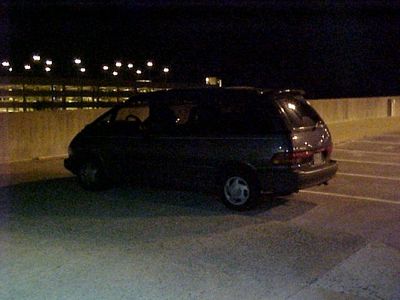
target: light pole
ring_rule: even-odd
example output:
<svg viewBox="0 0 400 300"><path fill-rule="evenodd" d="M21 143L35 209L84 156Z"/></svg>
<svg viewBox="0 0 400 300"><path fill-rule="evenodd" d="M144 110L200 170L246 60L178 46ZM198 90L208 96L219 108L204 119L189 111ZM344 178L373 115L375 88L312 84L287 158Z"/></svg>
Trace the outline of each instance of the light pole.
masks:
<svg viewBox="0 0 400 300"><path fill-rule="evenodd" d="M1 64L4 69L8 69L9 72L13 72L11 71L13 70L9 61L7 60L6 60L1 63Z"/></svg>
<svg viewBox="0 0 400 300"><path fill-rule="evenodd" d="M136 80L137 82L140 77L142 73L143 72L139 69L136 70L137 80Z"/></svg>
<svg viewBox="0 0 400 300"><path fill-rule="evenodd" d="M155 64L151 61L147 61L146 66L147 64L148 72L148 78L151 83L151 71L154 65Z"/></svg>
<svg viewBox="0 0 400 300"><path fill-rule="evenodd" d="M163 70L164 75L165 83L167 83L167 80L168 74L170 71L169 67L164 67Z"/></svg>

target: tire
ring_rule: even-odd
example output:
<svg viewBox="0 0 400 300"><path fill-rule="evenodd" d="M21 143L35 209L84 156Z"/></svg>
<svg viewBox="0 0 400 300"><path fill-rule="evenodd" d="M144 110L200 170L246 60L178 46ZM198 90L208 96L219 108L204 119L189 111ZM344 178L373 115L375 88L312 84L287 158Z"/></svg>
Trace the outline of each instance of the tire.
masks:
<svg viewBox="0 0 400 300"><path fill-rule="evenodd" d="M78 178L80 184L84 189L93 191L100 190L107 188L104 171L101 165L98 161L92 160L87 160L82 163L79 169L77 174Z"/></svg>
<svg viewBox="0 0 400 300"><path fill-rule="evenodd" d="M228 208L241 211L253 208L257 203L259 199L260 195L260 188L255 176L248 174L240 172L230 172L229 175L224 176L222 182L222 201Z"/></svg>

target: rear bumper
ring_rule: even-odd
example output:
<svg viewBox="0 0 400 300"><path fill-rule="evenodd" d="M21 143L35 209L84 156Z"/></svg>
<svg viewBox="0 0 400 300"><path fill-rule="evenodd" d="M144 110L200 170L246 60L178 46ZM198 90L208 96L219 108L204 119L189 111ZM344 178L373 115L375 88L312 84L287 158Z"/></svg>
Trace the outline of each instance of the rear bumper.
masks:
<svg viewBox="0 0 400 300"><path fill-rule="evenodd" d="M320 167L313 169L308 170L294 169L278 169L272 171L272 175L269 176L269 183L267 178L262 185L266 191L270 191L276 194L289 194L297 191L301 189L307 188L325 183L332 179L336 173L338 169L337 162L332 160L328 163Z"/></svg>

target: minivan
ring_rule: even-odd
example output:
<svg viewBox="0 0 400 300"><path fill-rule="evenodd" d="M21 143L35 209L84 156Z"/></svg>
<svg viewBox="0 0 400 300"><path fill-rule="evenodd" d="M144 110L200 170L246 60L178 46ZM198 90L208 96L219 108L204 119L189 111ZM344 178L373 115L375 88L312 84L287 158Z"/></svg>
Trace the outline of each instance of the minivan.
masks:
<svg viewBox="0 0 400 300"><path fill-rule="evenodd" d="M193 88L191 89L175 89L139 94L112 108L83 129L70 143L68 157L64 163L66 168L77 175L80 183L85 189L98 190L127 179L145 179L155 182L169 180L201 182L206 186L213 186L217 188L225 205L232 209L241 210L251 208L257 203L262 192L274 195L288 195L301 189L327 183L337 172L337 163L331 159L332 149L332 138L327 126L318 114L304 98L304 92L300 90L271 90L252 88Z"/></svg>

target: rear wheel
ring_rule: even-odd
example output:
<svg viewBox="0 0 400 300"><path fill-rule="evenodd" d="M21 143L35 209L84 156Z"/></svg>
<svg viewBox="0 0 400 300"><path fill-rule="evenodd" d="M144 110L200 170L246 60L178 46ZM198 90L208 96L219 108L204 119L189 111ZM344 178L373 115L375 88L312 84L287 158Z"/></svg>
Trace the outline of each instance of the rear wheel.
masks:
<svg viewBox="0 0 400 300"><path fill-rule="evenodd" d="M78 178L79 182L84 189L91 190L98 190L106 188L106 182L103 168L99 162L93 160L89 160L83 162L79 169Z"/></svg>
<svg viewBox="0 0 400 300"><path fill-rule="evenodd" d="M224 203L228 208L236 210L245 210L254 207L258 200L260 195L260 190L259 185L255 177L250 175L237 172L233 172L229 175L225 176L222 182L223 184L222 199Z"/></svg>

